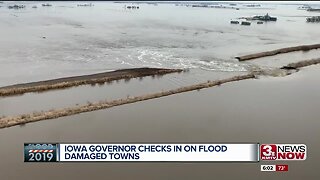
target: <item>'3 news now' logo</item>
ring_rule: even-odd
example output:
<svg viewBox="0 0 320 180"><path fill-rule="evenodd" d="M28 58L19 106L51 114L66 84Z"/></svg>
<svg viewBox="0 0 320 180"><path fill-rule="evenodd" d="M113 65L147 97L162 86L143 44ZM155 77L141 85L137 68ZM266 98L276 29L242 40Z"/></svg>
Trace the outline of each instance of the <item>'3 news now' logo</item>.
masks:
<svg viewBox="0 0 320 180"><path fill-rule="evenodd" d="M260 147L260 156L261 160L305 160L307 156L307 146L304 144L262 144Z"/></svg>

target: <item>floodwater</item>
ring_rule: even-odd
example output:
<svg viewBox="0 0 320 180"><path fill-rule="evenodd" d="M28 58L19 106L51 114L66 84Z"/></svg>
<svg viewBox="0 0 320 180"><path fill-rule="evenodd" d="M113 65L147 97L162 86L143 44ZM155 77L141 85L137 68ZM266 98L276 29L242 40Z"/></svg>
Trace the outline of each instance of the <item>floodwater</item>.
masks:
<svg viewBox="0 0 320 180"><path fill-rule="evenodd" d="M94 112L86 113L68 117L28 124L24 126L1 129L0 134L1 149L0 147L1 160L0 167L2 176L11 179L31 178L40 179L45 176L54 178L71 179L75 178L82 179L107 177L111 179L199 179L207 179L213 177L219 177L225 179L233 179L241 177L248 179L312 179L319 176L318 171L315 167L320 160L320 156L317 150L319 146L320 126L319 115L320 97L319 93L320 89L318 75L320 70L318 66L312 66L290 76L279 78L266 78L241 81L203 90L180 94ZM233 164L225 163L77 163L37 164L23 163L23 155L22 150L24 142L250 142L273 143L305 143L308 147L308 160L301 162L281 162L289 165L289 172L283 173L260 173L260 164L271 164L266 162L258 163Z"/></svg>
<svg viewBox="0 0 320 180"><path fill-rule="evenodd" d="M61 108L86 104L89 102L97 102L102 100L106 100L110 101L118 99L136 96L140 96L157 92L179 88L179 87L191 85L202 82L207 82L208 78L211 80L216 80L234 76L239 73L225 72L206 72L198 70L194 70L189 72L168 74L163 76L136 78L128 81L126 80L114 81L110 83L106 83L105 85L97 85L93 86L89 85L81 86L73 88L36 93L27 93L23 95L4 97L0 97L0 103L1 115L11 115L22 114L39 111L40 110L48 110L56 108Z"/></svg>
<svg viewBox="0 0 320 180"><path fill-rule="evenodd" d="M82 179L96 179L100 178L121 179L212 179L216 178L229 179L320 179L316 168L320 158L318 153L320 132L319 110L320 104L319 65L304 68L298 72L286 77L261 77L257 79L228 83L221 86L121 106L108 109L2 129L0 131L0 179ZM19 11L0 7L0 86L67 76L94 73L122 68L145 67L189 68L189 72L115 82L101 86L84 86L41 93L30 93L20 96L0 97L0 115L11 115L71 106L89 101L109 100L147 94L246 73L256 68L272 68L305 59L318 58L319 50L291 53L240 63L233 57L240 55L290 46L319 43L319 24L306 23L304 17L318 13L297 10L298 6L280 5L265 5L261 8L233 10L184 7L171 4L150 5L141 3L139 11L123 9L125 4L108 2L94 2L94 7L77 7L77 2L53 2L53 7L41 7L41 3L27 2L27 8ZM23 163L23 142L249 142L272 143L305 143L308 147L308 160L301 162L278 162L282 164L289 164L289 172L281 173L260 173L260 164L275 164L274 162L248 163L80 163L35 164ZM278 21L260 25L254 24L250 26L231 25L230 20L238 17L265 14L278 17ZM30 8L35 4L39 5L37 9Z"/></svg>
<svg viewBox="0 0 320 180"><path fill-rule="evenodd" d="M271 5L263 5L261 9L242 9L238 11L233 9L194 8L174 5L175 4L161 4L157 6L145 4L141 4L139 10L129 10L124 8L125 4L108 2L95 2L93 7L77 7L77 2L53 2L53 7L42 7L40 2L36 3L28 2L25 9L14 10L5 7L9 2L5 2L0 11L0 51L1 57L0 86L81 74L87 74L123 68L142 67L159 67L200 69L210 71L246 71L251 69L251 63L239 63L234 56L257 52L295 45L318 43L320 38L318 35L319 27L317 23L305 23L306 16L315 15L319 13L297 10L297 6ZM278 22L270 22L260 25L254 23L250 26L231 25L229 20L247 16L267 14L278 17ZM31 8L35 3L39 7L35 9Z"/></svg>

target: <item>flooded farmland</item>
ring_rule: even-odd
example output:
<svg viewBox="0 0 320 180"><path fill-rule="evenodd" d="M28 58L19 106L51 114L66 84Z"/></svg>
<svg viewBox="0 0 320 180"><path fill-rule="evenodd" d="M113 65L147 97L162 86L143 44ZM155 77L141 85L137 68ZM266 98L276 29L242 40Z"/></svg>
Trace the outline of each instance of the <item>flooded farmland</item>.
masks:
<svg viewBox="0 0 320 180"><path fill-rule="evenodd" d="M319 108L320 104L319 65L302 68L297 72L285 77L261 76L257 78L224 84L220 86L183 93L81 114L0 129L1 179L51 179L55 178L68 179L108 178L117 179L199 179L208 179L214 177L221 177L225 179L235 179L241 177L249 179L311 179L319 176L315 166L320 159L317 151L319 144L317 139L320 135ZM290 63L319 57L320 50L300 51L261 58L246 62L240 62L234 57L280 48L301 45L315 44L320 42L320 24L306 22L306 18L320 13L297 10L299 5L264 4L259 8L246 8L240 5L240 10L178 6L173 3L139 4L139 9L128 9L123 7L132 3L94 2L94 6L86 7L78 7L76 2L50 2L52 7L43 7L40 2L5 2L0 5L0 87L16 84L80 75L104 72L127 68L151 67L156 68L189 69L185 72L115 81L101 85L86 85L64 89L6 97L0 97L0 116L13 116L37 111L64 108L104 100L112 100L164 91L200 83L246 74L258 69L268 69L279 68ZM284 162L290 166L289 172L282 174L260 172L260 164L248 163L78 163L27 164L23 162L23 145L27 142L213 142L305 143L308 147L308 159L303 162ZM278 18L278 22L253 23L249 26L229 24L231 19L256 15L263 15L267 13ZM5 6L24 3L25 8L17 9L10 9Z"/></svg>

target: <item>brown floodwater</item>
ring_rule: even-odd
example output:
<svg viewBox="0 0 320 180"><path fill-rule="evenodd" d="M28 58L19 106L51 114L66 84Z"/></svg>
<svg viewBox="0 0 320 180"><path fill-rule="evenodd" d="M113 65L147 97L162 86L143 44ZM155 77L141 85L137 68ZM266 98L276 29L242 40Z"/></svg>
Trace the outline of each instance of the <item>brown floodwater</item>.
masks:
<svg viewBox="0 0 320 180"><path fill-rule="evenodd" d="M8 180L27 179L131 179L288 179L320 179L317 167L320 157L318 153L320 132L320 104L319 65L304 68L298 72L286 77L264 77L225 84L221 86L121 106L77 115L0 129L0 179ZM319 13L297 10L298 5L280 5L264 4L262 8L245 8L238 11L229 9L195 8L165 4L153 5L141 4L138 12L125 9L124 4L108 2L95 2L95 6L86 8L77 7L77 2L52 2L53 7L42 7L40 2L4 2L0 10L0 86L78 75L96 73L123 68L150 67L171 68L186 68L191 70L185 73L115 82L101 86L84 86L41 93L28 93L21 96L0 97L0 115L12 115L72 106L84 103L142 95L246 73L257 68L268 69L282 66L292 62L319 57L319 50L303 51L262 58L246 62L238 62L234 57L258 52L299 45L319 43L319 23L305 23L305 18ZM260 172L260 164L275 164L275 162L242 163L49 163L37 164L23 162L23 146L25 142L186 142L249 142L272 143L305 143L308 147L308 160L300 162L277 162L283 164L289 164L289 172L279 173ZM231 25L229 20L244 17L267 14L278 17L278 21L265 23L261 26L253 22L251 26ZM28 5L25 9L16 10L5 8L15 3ZM30 7L37 4L36 10Z"/></svg>
<svg viewBox="0 0 320 180"><path fill-rule="evenodd" d="M87 85L76 87L59 90L55 90L39 93L27 93L23 95L4 97L0 97L0 115L15 115L29 113L36 111L55 109L85 104L89 102L97 102L103 100L108 100L110 101L123 98L143 95L173 89L198 83L207 82L207 80L214 80L226 78L236 75L246 73L244 72L219 72L209 71L209 72L197 70L192 70L188 72L168 74L161 76L137 78L130 79L129 81L124 80L114 81L110 83L106 83L103 85L94 85L96 86Z"/></svg>
<svg viewBox="0 0 320 180"><path fill-rule="evenodd" d="M320 49L314 49L316 50L304 51L297 51L288 53L280 54L279 54L275 56L269 56L255 59L248 61L247 62L247 63L251 63L261 67L264 68L279 68L288 64L305 60L311 60L309 59L319 58L320 50Z"/></svg>
<svg viewBox="0 0 320 180"><path fill-rule="evenodd" d="M1 174L4 179L41 179L45 177L49 179L57 178L70 179L106 178L115 179L205 179L216 177L227 179L245 178L250 179L313 179L319 176L316 166L320 159L317 149L319 148L320 125L319 116L320 97L319 93L320 89L318 77L319 73L319 66L312 66L286 77L268 77L231 83L217 87L165 97L103 110L67 117L27 124L28 125L1 129L0 134ZM289 165L289 172L281 173L274 173L260 172L260 164L274 164L274 162L248 163L241 164L237 163L70 163L32 164L23 162L23 142L249 142L272 143L305 143L308 147L308 160L300 162L280 162Z"/></svg>

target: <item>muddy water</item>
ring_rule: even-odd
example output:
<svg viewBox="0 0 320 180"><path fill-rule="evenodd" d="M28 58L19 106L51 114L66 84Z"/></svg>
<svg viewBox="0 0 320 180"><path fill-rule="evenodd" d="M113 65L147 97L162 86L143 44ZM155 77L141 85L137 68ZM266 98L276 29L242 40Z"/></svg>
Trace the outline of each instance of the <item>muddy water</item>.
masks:
<svg viewBox="0 0 320 180"><path fill-rule="evenodd" d="M319 30L318 24L305 22L306 17L317 13L297 10L297 6L271 5L265 4L262 8L234 10L230 9L197 8L177 6L170 4L159 4L158 6L141 4L139 10L126 10L123 4L108 2L98 2L92 7L77 7L77 2L52 2L53 7L41 7L41 2L28 2L25 9L15 10L4 7L15 2L5 2L0 11L0 40L0 64L0 86L13 84L68 76L94 73L122 68L139 67L146 67L189 68L210 71L245 71L251 68L247 64L241 63L234 59L234 56L297 45L319 43L319 38L318 34ZM262 15L267 14L278 17L278 21L258 25L253 22L251 26L231 25L230 20L245 16ZM30 8L34 5L38 5L37 9Z"/></svg>
<svg viewBox="0 0 320 180"><path fill-rule="evenodd" d="M0 97L0 115L15 115L36 112L43 110L57 109L67 107L71 107L85 104L89 102L98 102L102 100L108 100L110 101L118 99L148 94L174 89L185 86L206 82L209 80L215 80L227 78L239 74L243 74L246 72L221 72L194 70L186 72L169 74L162 76L135 78L128 81L124 80L116 81L102 85L96 85L94 86L88 85L65 89L38 93L27 93L23 95L4 97Z"/></svg>
<svg viewBox="0 0 320 180"><path fill-rule="evenodd" d="M0 179L95 179L99 178L122 179L211 179L219 177L226 179L238 179L242 177L249 179L320 179L316 167L320 159L317 152L320 123L319 118L319 66L312 66L290 76L279 78L263 77L257 80L246 80L204 90L185 93L89 113L13 127L0 130ZM264 58L256 61L239 63L234 56L247 54L295 45L319 43L319 24L305 24L305 17L316 13L296 10L297 6L267 5L269 9L245 9L241 10L190 8L165 4L157 6L149 5L141 5L140 11L129 11L124 9L122 4L98 2L93 8L75 8L76 2L54 2L54 7L33 9L29 6L40 3L30 3L26 9L18 10L0 9L0 54L0 86L17 83L41 80L66 76L94 73L121 68L145 67L191 68L189 73L178 75L174 74L154 79L148 78L116 82L111 85L92 87L88 86L44 93L2 98L0 100L0 115L10 115L67 106L105 99L113 99L180 87L185 85L227 77L249 71L257 66L274 67L303 58L308 59L318 55L318 51L301 52ZM194 163L108 163L29 164L23 163L23 142L200 142L250 142L273 143L304 143L308 145L309 151L307 162L289 162L289 173L260 173L260 164ZM277 23L253 24L249 27L229 25L229 20L239 17L268 13L279 18Z"/></svg>
<svg viewBox="0 0 320 180"><path fill-rule="evenodd" d="M1 160L0 166L2 177L9 177L13 179L29 178L38 179L45 177L86 179L91 178L106 177L116 179L191 179L219 177L230 179L242 177L250 179L299 179L304 178L311 179L319 176L316 166L320 159L317 149L320 148L318 142L320 124L319 117L320 96L319 95L320 87L318 82L319 66L312 66L292 75L281 78L266 78L250 80L227 84L223 86L156 99L94 112L86 113L69 117L28 124L25 126L8 128L0 130ZM277 173L261 173L259 164L171 163L105 163L29 164L23 163L22 146L24 142L199 142L250 142L273 143L306 143L309 149L308 159L303 162L286 162L289 166L289 172L281 174Z"/></svg>
<svg viewBox="0 0 320 180"><path fill-rule="evenodd" d="M297 62L305 60L311 60L309 59L319 58L320 50L320 49L315 49L317 50L303 51L298 51L289 53L279 54L274 56L270 56L254 59L247 62L247 63L254 64L264 69L277 68L284 66L290 63Z"/></svg>

